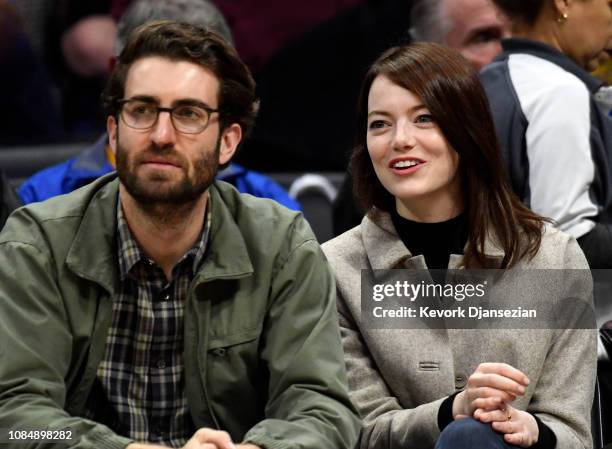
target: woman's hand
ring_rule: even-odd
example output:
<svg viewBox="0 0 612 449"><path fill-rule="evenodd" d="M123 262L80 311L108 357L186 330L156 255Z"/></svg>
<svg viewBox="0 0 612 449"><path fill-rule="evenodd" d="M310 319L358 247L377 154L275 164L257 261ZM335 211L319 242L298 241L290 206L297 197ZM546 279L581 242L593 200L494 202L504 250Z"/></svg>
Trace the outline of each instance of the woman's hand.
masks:
<svg viewBox="0 0 612 449"><path fill-rule="evenodd" d="M504 439L507 443L526 448L531 446L538 441L539 431L537 423L533 415L527 412L516 409L507 404L504 409L488 411L477 409L474 414L474 418L485 423L491 423L493 429L498 432L504 434Z"/></svg>
<svg viewBox="0 0 612 449"><path fill-rule="evenodd" d="M517 369L505 363L482 363L468 379L467 388L456 396L453 402L453 418L458 419L462 417L474 416L474 412L479 409L487 411L505 408L505 404L512 402L518 396L522 396L529 381L526 375Z"/></svg>

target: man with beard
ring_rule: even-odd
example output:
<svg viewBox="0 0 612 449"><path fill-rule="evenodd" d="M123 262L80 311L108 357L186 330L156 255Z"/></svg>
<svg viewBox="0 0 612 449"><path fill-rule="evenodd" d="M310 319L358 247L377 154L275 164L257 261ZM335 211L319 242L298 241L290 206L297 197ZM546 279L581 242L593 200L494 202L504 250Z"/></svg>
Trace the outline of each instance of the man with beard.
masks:
<svg viewBox="0 0 612 449"><path fill-rule="evenodd" d="M86 148L77 155L66 160L38 171L19 186L18 193L23 204L42 201L57 195L68 193L79 188L116 169L116 156L108 143L108 136L105 132L96 142ZM154 20L174 20L178 22L185 22L207 28L218 33L227 41L231 43L233 38L226 20L216 6L210 0L139 0L131 3L117 24L117 34L115 42L115 53L108 66L113 65L116 58L124 47L129 36L137 27ZM291 209L300 210L300 205L288 195L287 191L270 177L237 164L233 162L217 173L217 178L229 182L241 192L264 198L272 198Z"/></svg>
<svg viewBox="0 0 612 449"><path fill-rule="evenodd" d="M255 116L254 80L233 49L216 34L192 25L155 21L139 28L130 38L112 74L104 94L109 142L117 153L118 179L112 173L73 193L23 207L12 215L0 237L0 412L0 440L12 448L26 440L33 446L54 443L76 448L124 448L174 447L213 449L353 448L360 427L348 394L334 300L334 286L327 264L309 227L300 215L267 200L239 194L233 187L214 179L217 169L229 163L243 134L247 132Z"/></svg>

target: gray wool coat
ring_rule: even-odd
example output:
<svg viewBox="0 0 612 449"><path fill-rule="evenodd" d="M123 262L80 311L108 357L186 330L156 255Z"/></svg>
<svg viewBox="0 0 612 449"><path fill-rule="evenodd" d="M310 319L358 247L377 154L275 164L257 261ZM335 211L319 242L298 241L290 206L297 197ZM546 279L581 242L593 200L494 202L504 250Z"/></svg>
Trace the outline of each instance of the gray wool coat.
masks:
<svg viewBox="0 0 612 449"><path fill-rule="evenodd" d="M351 395L363 418L360 449L432 449L440 433L437 422L439 407L445 398L466 386L467 380L481 362L505 362L523 371L531 381L524 396L517 398L512 406L536 414L557 436L557 449L591 448L590 415L596 372L596 331L592 329L425 329L366 329L361 320L360 269L426 268L423 255L412 257L398 236L388 214L379 212L365 217L359 226L324 244L323 249L336 275L340 324ZM547 225L538 254L532 259L519 262L517 269L588 269L588 264L575 239ZM503 251L490 240L485 244L485 254L493 265L502 263ZM450 256L449 268L459 268L463 255ZM592 284L587 282L584 291L586 301L592 301Z"/></svg>

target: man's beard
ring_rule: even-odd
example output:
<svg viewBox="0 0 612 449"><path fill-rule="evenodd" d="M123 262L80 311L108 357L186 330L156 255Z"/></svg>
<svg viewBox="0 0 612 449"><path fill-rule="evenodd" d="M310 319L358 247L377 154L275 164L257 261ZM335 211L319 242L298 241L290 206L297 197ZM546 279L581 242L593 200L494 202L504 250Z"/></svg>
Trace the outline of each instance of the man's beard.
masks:
<svg viewBox="0 0 612 449"><path fill-rule="evenodd" d="M220 135L212 152L202 149L198 155L202 156L193 161L193 178L189 178L189 162L184 155L177 152L170 146L161 147L152 143L147 150L130 159L128 150L123 147L117 136L117 172L120 180L125 189L143 209L152 211L160 208L177 207L193 203L200 198L212 183L217 173L220 148ZM141 169L139 174L137 168L152 156L163 157L179 167L183 174L182 178L173 180L172 173L156 172L143 174Z"/></svg>

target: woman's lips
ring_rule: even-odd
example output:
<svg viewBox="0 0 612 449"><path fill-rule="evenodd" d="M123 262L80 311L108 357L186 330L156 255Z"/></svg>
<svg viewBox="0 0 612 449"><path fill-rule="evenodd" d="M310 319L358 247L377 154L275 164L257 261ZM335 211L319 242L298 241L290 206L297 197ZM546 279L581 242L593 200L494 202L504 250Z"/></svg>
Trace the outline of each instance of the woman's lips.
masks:
<svg viewBox="0 0 612 449"><path fill-rule="evenodd" d="M389 166L394 173L398 175L409 175L419 170L426 162L420 159L416 158L397 158L390 161Z"/></svg>

